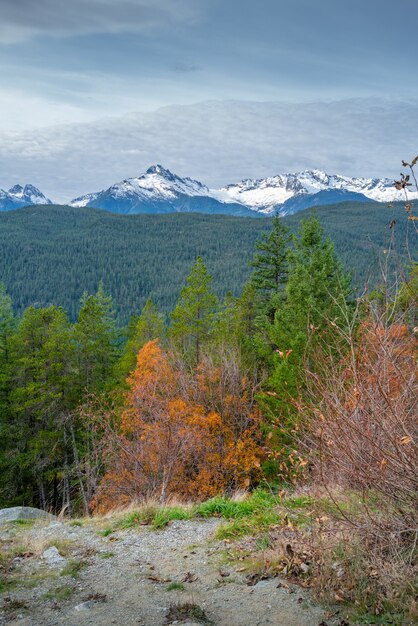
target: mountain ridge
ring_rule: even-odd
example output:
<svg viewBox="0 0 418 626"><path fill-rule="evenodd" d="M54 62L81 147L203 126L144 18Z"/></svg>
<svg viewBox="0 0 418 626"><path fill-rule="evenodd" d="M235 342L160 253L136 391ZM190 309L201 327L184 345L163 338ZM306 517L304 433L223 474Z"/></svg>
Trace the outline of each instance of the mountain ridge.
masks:
<svg viewBox="0 0 418 626"><path fill-rule="evenodd" d="M191 211L237 215L267 216L276 213L283 216L292 214L303 209L337 201L366 201L389 202L402 200L402 195L395 189L391 180L386 178L360 178L337 175L330 175L320 170L304 170L300 172L283 174L260 179L245 179L237 183L230 184L218 189L212 189L201 182L188 177L183 178L160 165L153 165L138 177L126 179L104 190L79 197L69 202L69 206L100 208L118 213L159 213ZM332 192L328 197L326 192Z"/></svg>
<svg viewBox="0 0 418 626"><path fill-rule="evenodd" d="M45 204L50 206L53 202L45 196L38 188L30 184L26 184L24 187L20 184L16 184L7 191L0 189L0 211L12 210L26 206Z"/></svg>

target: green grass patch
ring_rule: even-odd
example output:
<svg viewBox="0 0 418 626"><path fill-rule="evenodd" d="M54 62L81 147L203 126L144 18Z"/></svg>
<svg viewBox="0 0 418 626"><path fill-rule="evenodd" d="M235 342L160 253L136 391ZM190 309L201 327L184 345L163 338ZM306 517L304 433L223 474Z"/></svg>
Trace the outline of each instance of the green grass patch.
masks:
<svg viewBox="0 0 418 626"><path fill-rule="evenodd" d="M270 511L263 511L247 517L235 519L220 526L216 534L217 538L222 539L232 539L248 535L256 535L281 522L281 515L273 510Z"/></svg>
<svg viewBox="0 0 418 626"><path fill-rule="evenodd" d="M107 528L103 530L97 532L97 534L103 537L107 537L111 535L114 531L113 528Z"/></svg>
<svg viewBox="0 0 418 626"><path fill-rule="evenodd" d="M173 591L175 590L179 591L183 591L185 590L185 586L183 583L179 582L172 582L166 587L166 591Z"/></svg>
<svg viewBox="0 0 418 626"><path fill-rule="evenodd" d="M7 523L9 525L17 527L32 527L35 523L36 519L18 519L20 520L15 520Z"/></svg>
<svg viewBox="0 0 418 626"><path fill-rule="evenodd" d="M117 527L121 529L128 529L134 527L138 525L148 525L152 523L157 512L158 508L154 506L146 506L138 510L130 512L117 522Z"/></svg>
<svg viewBox="0 0 418 626"><path fill-rule="evenodd" d="M72 596L74 592L74 588L70 586L64 585L66 586L62 586L52 589L45 593L42 597L43 599L48 600L63 601L68 599Z"/></svg>
<svg viewBox="0 0 418 626"><path fill-rule="evenodd" d="M2 576L0 579L0 593L8 592L19 584L19 580L18 579L6 576Z"/></svg>
<svg viewBox="0 0 418 626"><path fill-rule="evenodd" d="M222 517L226 519L238 519L250 516L255 513L270 509L277 505L278 501L275 495L261 489L256 489L250 496L240 501L233 500L219 496L211 499L196 506L192 511L195 516L207 518L210 517Z"/></svg>
<svg viewBox="0 0 418 626"><path fill-rule="evenodd" d="M74 527L81 527L83 526L83 522L80 520L71 520L73 521L69 522L69 526Z"/></svg>
<svg viewBox="0 0 418 626"><path fill-rule="evenodd" d="M285 508L296 509L302 509L314 506L316 502L314 498L310 496L299 496L297 497L292 497L284 499L282 503Z"/></svg>
<svg viewBox="0 0 418 626"><path fill-rule="evenodd" d="M157 511L152 522L152 527L155 529L159 529L163 528L172 521L177 520L189 520L192 516L191 512L187 510L180 507L166 507Z"/></svg>
<svg viewBox="0 0 418 626"><path fill-rule="evenodd" d="M113 557L114 555L114 553L110 551L105 551L107 552L102 552L98 554L98 557L102 559L108 559Z"/></svg>
<svg viewBox="0 0 418 626"><path fill-rule="evenodd" d="M79 574L83 568L87 567L87 562L82 560L70 560L65 567L61 570L60 575L63 576L70 576L76 578Z"/></svg>

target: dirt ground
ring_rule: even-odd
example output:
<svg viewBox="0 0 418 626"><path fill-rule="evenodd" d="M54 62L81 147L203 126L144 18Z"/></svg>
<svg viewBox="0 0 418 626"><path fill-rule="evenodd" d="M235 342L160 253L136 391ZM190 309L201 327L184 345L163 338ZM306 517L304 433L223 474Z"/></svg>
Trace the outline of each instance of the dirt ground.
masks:
<svg viewBox="0 0 418 626"><path fill-rule="evenodd" d="M201 521L174 521L161 531L143 527L115 532L106 531L93 524L73 525L67 522L37 523L33 525L8 524L0 527L0 546L4 554L13 552L15 556L2 564L3 587L0 596L0 624L24 626L76 626L80 625L161 626L168 624L212 624L218 626L317 626L325 623L330 626L339 622L327 618L326 611L311 600L306 592L277 578L248 582L248 572L239 560L231 561L227 557L235 545L217 540L213 536L219 521L212 519ZM172 608L175 604L187 606L179 609Z"/></svg>

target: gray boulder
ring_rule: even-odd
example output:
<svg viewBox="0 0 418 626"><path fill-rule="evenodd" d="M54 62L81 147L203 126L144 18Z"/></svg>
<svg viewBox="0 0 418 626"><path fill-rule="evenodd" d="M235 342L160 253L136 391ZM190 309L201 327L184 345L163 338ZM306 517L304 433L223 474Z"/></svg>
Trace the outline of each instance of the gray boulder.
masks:
<svg viewBox="0 0 418 626"><path fill-rule="evenodd" d="M45 511L31 507L19 506L17 507L6 508L0 510L0 524L13 521L24 520L34 520L38 519L51 521L58 518L55 516Z"/></svg>
<svg viewBox="0 0 418 626"><path fill-rule="evenodd" d="M63 566L67 565L67 560L62 556L56 546L52 546L43 552L42 557L48 565L52 567Z"/></svg>

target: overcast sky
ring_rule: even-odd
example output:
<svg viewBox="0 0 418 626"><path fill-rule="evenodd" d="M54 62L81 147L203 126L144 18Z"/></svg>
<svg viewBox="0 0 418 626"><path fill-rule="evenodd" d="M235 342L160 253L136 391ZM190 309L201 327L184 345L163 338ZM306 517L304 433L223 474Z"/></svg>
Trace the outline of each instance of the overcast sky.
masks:
<svg viewBox="0 0 418 626"><path fill-rule="evenodd" d="M56 143L45 147L50 152L58 149L60 137L68 137L68 130L50 129L58 124L88 123L97 128L97 121L109 116L120 130L125 114L137 113L146 142L137 131L135 147L128 139L126 150L136 150L137 158L130 161L127 176L148 165L150 133L157 133L158 159L175 167L173 147L168 139L166 147L154 124L159 108L175 105L196 105L209 101L261 102L305 104L303 127L315 136L319 154L328 153L331 165L334 145L320 135L325 121L309 114L309 103L340 101L340 115L350 108L350 99L391 99L392 123L396 124L397 116L418 102L418 82L416 78L418 1L410 0L272 0L0 0L0 129L3 154L6 147L39 145L43 137ZM260 169L250 155L243 155L238 139L230 144L216 146L235 167L216 172L216 158L206 160L206 181L231 180L233 176L250 176L249 168ZM12 155L7 170L0 171L0 188L21 180L46 184L56 195L63 196L57 174L50 185L36 163L31 173L29 161ZM197 174L195 149L202 147L202 132L216 135L226 120L212 118L211 127L195 128L196 143L188 136L190 158L182 152L177 170L190 166L189 175ZM76 162L66 163L65 177L73 179L73 190L85 191L85 179ZM234 115L242 115L242 126L256 128L265 107L255 107L247 119L248 109L238 106ZM406 137L417 137L416 115L412 120L399 119L397 132L405 135L404 147L410 147ZM104 178L114 183L120 172L116 154L114 163L106 161L106 177L92 172L92 186ZM171 108L176 127L185 119L185 108ZM394 146L395 128L387 129L388 153ZM347 160L351 160L355 143L347 132ZM286 151L286 159L303 164L303 155ZM84 154L97 150L97 143L83 143ZM275 162L264 165L263 174L275 173ZM359 167L371 167L370 160L359 155ZM372 171L364 171L364 175L379 173L378 162ZM268 158L274 162L275 154L270 145ZM337 147L344 163L344 145ZM408 154L394 154L394 159L408 158ZM380 174L390 175L386 163ZM284 161L277 145L277 160ZM368 132L363 119L359 119L364 132ZM411 140L410 152L417 151ZM304 146L298 141L294 151ZM207 149L214 149L210 140Z"/></svg>

